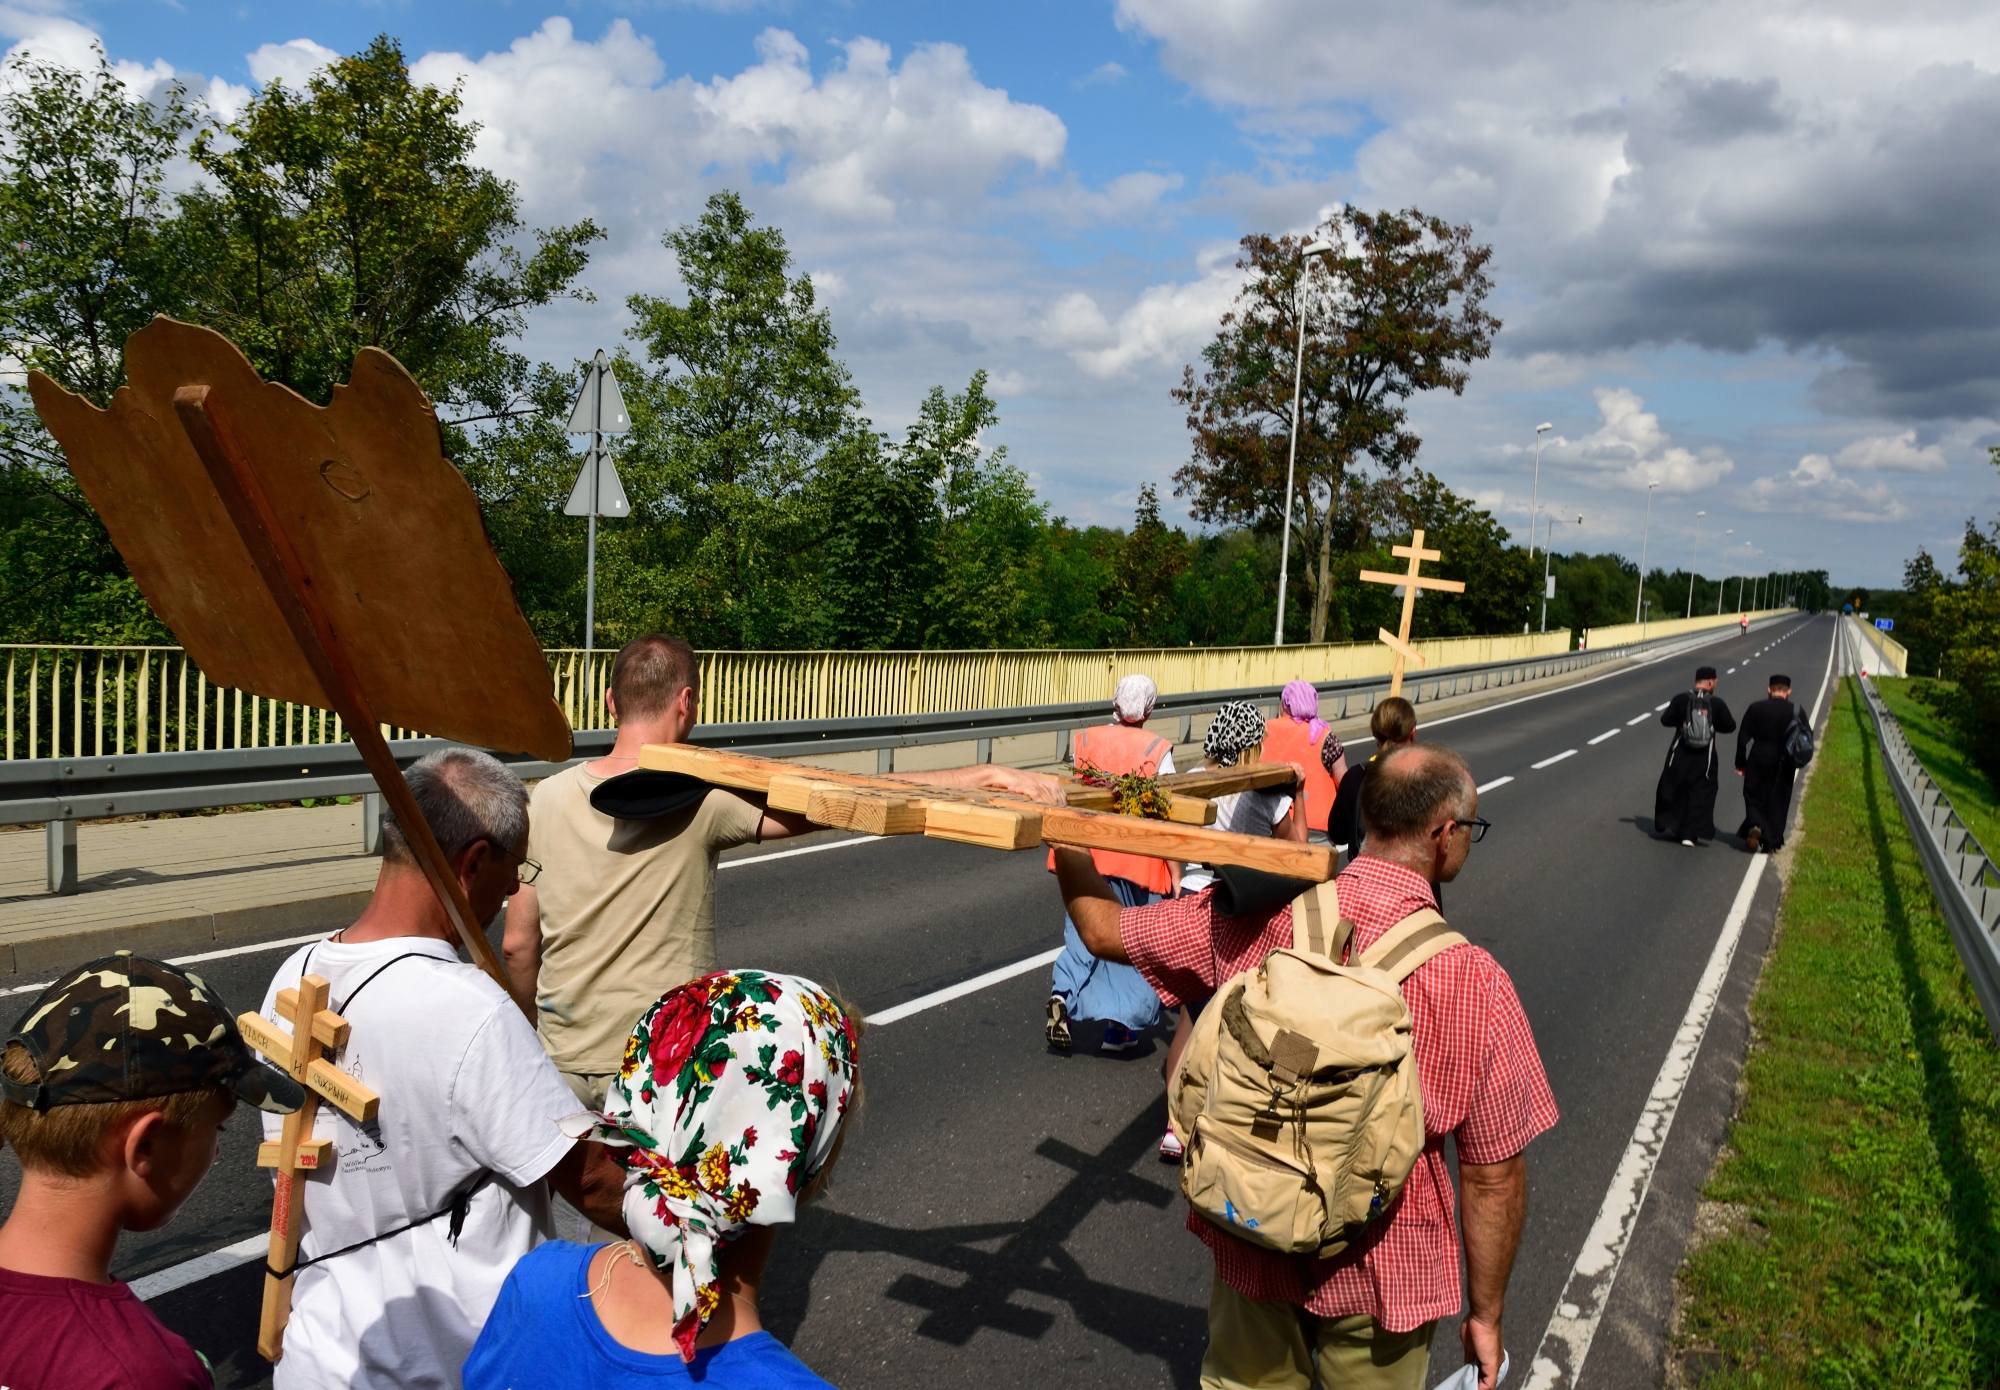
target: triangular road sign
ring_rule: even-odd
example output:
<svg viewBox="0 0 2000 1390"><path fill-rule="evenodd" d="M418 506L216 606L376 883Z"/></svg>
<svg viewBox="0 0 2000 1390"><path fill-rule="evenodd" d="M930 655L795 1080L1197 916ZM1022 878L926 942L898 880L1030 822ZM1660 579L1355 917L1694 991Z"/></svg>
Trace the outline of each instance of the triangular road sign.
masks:
<svg viewBox="0 0 2000 1390"><path fill-rule="evenodd" d="M598 498L597 515L620 519L629 516L630 505L609 452L597 451L595 455L598 469ZM565 515L586 516L590 513L589 487L591 472L591 458L588 454L564 509Z"/></svg>
<svg viewBox="0 0 2000 1390"><path fill-rule="evenodd" d="M566 427L566 433L623 433L631 430L629 416L610 361L606 353L599 349L584 376L583 384ZM597 388L601 381L601 398Z"/></svg>

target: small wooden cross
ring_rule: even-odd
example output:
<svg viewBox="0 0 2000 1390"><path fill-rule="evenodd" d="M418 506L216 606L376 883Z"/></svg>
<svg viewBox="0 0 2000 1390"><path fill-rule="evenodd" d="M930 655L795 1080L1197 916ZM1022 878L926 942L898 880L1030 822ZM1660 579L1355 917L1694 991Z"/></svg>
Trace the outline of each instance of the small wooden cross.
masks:
<svg viewBox="0 0 2000 1390"><path fill-rule="evenodd" d="M1385 629L1378 629L1378 638L1394 652L1390 695L1400 696L1406 660L1422 666L1426 660L1409 642L1415 602L1419 588L1462 594L1466 588L1463 582L1426 577L1420 574L1421 562L1441 560L1441 551L1423 549L1424 531L1416 528L1410 546L1392 546L1392 555L1409 559L1408 571L1402 574L1364 570L1357 576L1363 581L1405 586L1399 633L1392 634Z"/></svg>
<svg viewBox="0 0 2000 1390"><path fill-rule="evenodd" d="M376 1118L379 1096L338 1069L325 1053L337 1052L347 1039L349 1026L345 1019L328 1009L329 985L323 978L309 974L296 987L280 991L276 1009L294 1028L289 1037L272 1028L259 1013L243 1013L236 1022L247 1043L307 1089L301 1109L285 1117L280 1140L261 1143L257 1163L277 1170L258 1344L259 1354L272 1363L280 1359L290 1310L293 1268L300 1244L305 1187L299 1175L328 1166L334 1159L332 1141L311 1137L321 1097L362 1124ZM271 1271L288 1271L281 1280Z"/></svg>

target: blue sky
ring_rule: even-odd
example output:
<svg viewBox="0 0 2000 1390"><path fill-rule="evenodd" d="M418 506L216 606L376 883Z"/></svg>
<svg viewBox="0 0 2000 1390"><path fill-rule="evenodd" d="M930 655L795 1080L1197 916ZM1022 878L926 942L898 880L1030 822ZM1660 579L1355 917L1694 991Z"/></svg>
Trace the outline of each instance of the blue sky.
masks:
<svg viewBox="0 0 2000 1390"><path fill-rule="evenodd" d="M225 112L258 85L392 33L428 81L462 80L487 161L518 185L531 222L596 216L613 234L586 277L600 301L538 318L528 350L556 360L611 345L625 326L623 296L675 287L658 235L725 185L782 228L821 290L874 419L899 429L927 388L988 369L1003 399L997 441L1069 517L1122 524L1142 483L1166 484L1188 453L1179 411L1166 395L1234 295L1233 242L1248 231L1302 231L1335 205L1419 206L1471 224L1496 247L1496 309L1508 325L1464 397L1421 400L1422 462L1526 534L1534 424L1552 421L1540 495L1587 517L1572 543L1638 554L1647 482L1657 481L1652 559L1683 562L1698 509L1709 512L1703 570L1720 569L1711 537L1734 518L1737 567L1826 567L1846 583L1891 584L1918 544L1949 553L1967 514L2000 511L1988 446L2000 440L2000 19L1976 3L1504 4L1419 0L1388 10L1336 0L1122 0L977 6L912 3L662 5L201 3L0 4L0 35L16 46L73 58L94 35L138 87L178 74Z"/></svg>

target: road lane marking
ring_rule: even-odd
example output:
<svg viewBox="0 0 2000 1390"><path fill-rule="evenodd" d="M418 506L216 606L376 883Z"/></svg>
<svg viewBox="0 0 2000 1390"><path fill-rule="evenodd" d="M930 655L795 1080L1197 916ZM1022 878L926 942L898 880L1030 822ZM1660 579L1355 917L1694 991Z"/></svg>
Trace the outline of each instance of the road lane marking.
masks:
<svg viewBox="0 0 2000 1390"><path fill-rule="evenodd" d="M1531 770L1541 770L1570 757L1575 755L1577 750L1573 748L1531 765Z"/></svg>
<svg viewBox="0 0 2000 1390"><path fill-rule="evenodd" d="M1655 707L1654 713L1662 712L1666 710L1671 701L1667 702L1664 702Z"/></svg>
<svg viewBox="0 0 2000 1390"><path fill-rule="evenodd" d="M854 846L878 841L887 837L874 835L866 835L850 839L748 856L720 862L717 867L723 869L749 864L754 864Z"/></svg>
<svg viewBox="0 0 2000 1390"><path fill-rule="evenodd" d="M1506 775L1477 786L1476 793L1482 795L1491 790L1515 781L1514 776Z"/></svg>
<svg viewBox="0 0 2000 1390"><path fill-rule="evenodd" d="M1725 673L1726 674L1734 674L1738 668L1734 667L1729 667Z"/></svg>
<svg viewBox="0 0 2000 1390"><path fill-rule="evenodd" d="M1630 720L1626 721L1626 727L1630 727L1650 720L1653 716L1653 712L1649 711L1641 714Z"/></svg>
<svg viewBox="0 0 2000 1390"><path fill-rule="evenodd" d="M1619 728L1614 728L1588 740L1588 746L1596 746L1621 732Z"/></svg>
<svg viewBox="0 0 2000 1390"><path fill-rule="evenodd" d="M269 1250L270 1238L268 1232L256 1235L146 1276L128 1281L128 1286L138 1299L148 1301L213 1276L265 1258Z"/></svg>
<svg viewBox="0 0 2000 1390"><path fill-rule="evenodd" d="M1530 1367L1527 1390L1556 1390L1577 1385L1701 1046L1769 856L1753 855L1714 947L1593 1224L1564 1287Z"/></svg>
<svg viewBox="0 0 2000 1390"><path fill-rule="evenodd" d="M1053 963L1062 953L1064 948L1058 947L985 973L944 989L930 993L867 1016L865 1020L870 1027L884 1026L937 1006L979 991L1039 967Z"/></svg>

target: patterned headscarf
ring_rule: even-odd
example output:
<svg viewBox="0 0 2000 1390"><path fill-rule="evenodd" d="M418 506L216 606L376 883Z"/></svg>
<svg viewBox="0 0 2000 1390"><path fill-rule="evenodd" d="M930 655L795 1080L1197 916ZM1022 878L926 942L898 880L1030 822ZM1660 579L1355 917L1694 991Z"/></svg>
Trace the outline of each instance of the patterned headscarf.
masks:
<svg viewBox="0 0 2000 1390"><path fill-rule="evenodd" d="M1311 683L1302 679L1294 679L1283 688L1281 699L1286 714L1299 721L1310 721L1308 733L1309 741L1316 742L1328 726L1318 715L1319 692Z"/></svg>
<svg viewBox="0 0 2000 1390"><path fill-rule="evenodd" d="M1256 705L1247 701L1237 701L1222 705L1211 722L1203 741L1204 757L1218 766L1233 767L1244 750L1262 743L1266 733L1266 726L1262 715Z"/></svg>
<svg viewBox="0 0 2000 1390"><path fill-rule="evenodd" d="M1129 674L1119 681L1114 694L1113 709L1118 721L1131 725L1143 724L1157 703L1158 693L1154 681L1142 674Z"/></svg>
<svg viewBox="0 0 2000 1390"><path fill-rule="evenodd" d="M633 1237L671 1282L675 1318L673 1334L684 1362L692 1362L696 1340L719 1304L720 1249L750 1226L793 1222L800 1191L822 1170L835 1145L857 1077L853 1031L841 1006L814 982L792 976L745 970L714 973L667 992L643 1015L628 1040L621 1070L608 1089L605 1113L574 1116L562 1125L567 1134L606 1144L626 1170L623 1213Z"/></svg>

